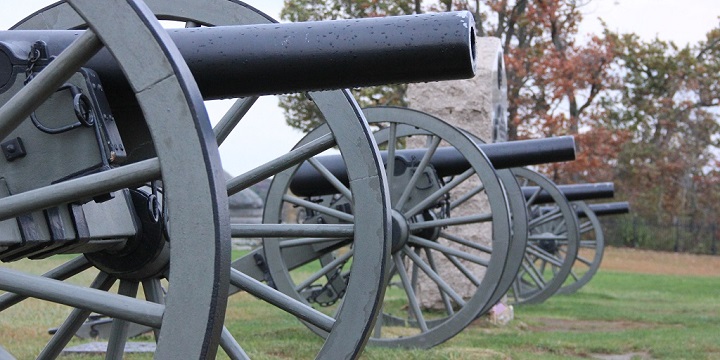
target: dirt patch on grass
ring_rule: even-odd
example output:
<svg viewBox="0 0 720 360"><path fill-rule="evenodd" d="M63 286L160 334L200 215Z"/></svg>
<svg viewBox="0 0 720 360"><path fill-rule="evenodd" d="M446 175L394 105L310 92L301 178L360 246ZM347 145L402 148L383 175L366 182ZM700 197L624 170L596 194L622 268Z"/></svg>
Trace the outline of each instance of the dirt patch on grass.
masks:
<svg viewBox="0 0 720 360"><path fill-rule="evenodd" d="M595 359L604 360L646 360L653 359L649 353L645 352L631 352L633 353L621 354L590 354L591 358Z"/></svg>
<svg viewBox="0 0 720 360"><path fill-rule="evenodd" d="M554 331L593 332L603 332L620 331L634 329L642 329L656 327L657 325L647 323L628 321L613 321L591 320L565 319L551 318L538 318L532 320L539 323L527 326L528 330L542 332Z"/></svg>
<svg viewBox="0 0 720 360"><path fill-rule="evenodd" d="M701 255L643 250L628 248L624 248L606 247L605 252L600 269L650 274L675 275L708 276L716 276L720 277L720 256Z"/></svg>

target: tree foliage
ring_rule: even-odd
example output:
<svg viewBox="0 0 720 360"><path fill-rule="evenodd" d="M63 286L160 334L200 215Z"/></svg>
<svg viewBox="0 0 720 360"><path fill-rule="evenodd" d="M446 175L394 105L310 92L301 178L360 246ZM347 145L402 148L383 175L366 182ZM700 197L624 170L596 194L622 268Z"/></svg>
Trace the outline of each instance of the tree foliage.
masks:
<svg viewBox="0 0 720 360"><path fill-rule="evenodd" d="M606 95L602 101L608 126L631 133L632 137L621 150L616 175L623 186L623 193L637 205L638 211L659 221L668 221L683 217L707 217L709 213L720 215L717 203L709 204L704 200L718 197L711 191L717 181L717 152L720 130L717 120L720 91L720 28L709 32L705 41L679 48L676 44L658 39L643 43L635 34L612 34L611 39L616 45L618 71L622 73L622 85Z"/></svg>

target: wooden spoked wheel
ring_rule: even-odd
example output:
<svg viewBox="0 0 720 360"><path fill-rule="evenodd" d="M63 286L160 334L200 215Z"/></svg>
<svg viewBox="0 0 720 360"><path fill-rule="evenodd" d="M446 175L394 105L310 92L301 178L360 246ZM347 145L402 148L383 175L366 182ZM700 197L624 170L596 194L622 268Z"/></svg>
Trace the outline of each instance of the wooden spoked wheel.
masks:
<svg viewBox="0 0 720 360"><path fill-rule="evenodd" d="M360 196L353 196L353 207L361 210L345 227L328 227L323 224L298 224L294 226L283 226L278 220L259 224L231 224L227 227L235 238L265 238L264 242L285 246L287 238L327 237L345 237L351 245L358 239L364 240L352 246L355 254L351 274L362 274L362 280L352 281L345 291L351 300L343 310L330 317L306 304L286 296L267 283L271 275L259 268L256 256L266 257L262 248L234 260L230 272L230 294L243 290L268 303L280 311L289 313L330 333L328 340L317 347L317 358L356 358L365 343L373 320L379 310L384 288L382 284L389 250L389 211L382 169L370 131L356 104L347 91L327 91L308 94L326 120L329 135L227 181L227 194L232 195L266 178L278 178L298 164L312 159L317 154L334 149L343 154L349 152L348 174L351 180L347 190ZM187 26L244 25L274 22L270 17L241 2L229 0L216 0L201 2L187 0L179 1L148 0L148 5L160 20L185 21ZM254 97L239 99L214 128L217 144L222 144L235 131L242 131L241 120L258 99ZM25 21L26 26L47 26L45 18L58 19L53 28L61 29L82 27L84 23L65 8L66 4L60 3L56 6L44 9L34 17ZM260 353L268 349L250 349L246 351L232 335L231 331L223 329L220 345L231 358L248 358L247 354ZM291 251L302 251L302 247L288 246ZM241 153L237 156L254 156ZM364 309L360 314L355 309Z"/></svg>
<svg viewBox="0 0 720 360"><path fill-rule="evenodd" d="M34 298L68 306L71 310L65 321L40 353L39 358L55 358L92 311L115 318L108 349L109 358L123 357L127 323L134 322L158 329L156 359L214 358L220 336L227 298L230 253L227 202L217 149L203 105L201 97L183 60L150 10L141 1L105 1L100 7L96 1L70 0L66 5L89 28L10 99L5 99L0 110L1 138L6 139L22 134L29 156L4 165L3 171L9 191L0 201L3 220L21 218L31 214L39 231L36 235L37 243L30 244L26 235L2 251L5 260L30 258L39 263L56 261L61 264L41 277L4 266L0 270L1 307L5 315L11 305ZM50 135L41 133L26 119L91 57L103 47L110 51L122 68L142 110L141 123L146 127L150 146L146 156L116 165L107 151L103 170L82 174L73 173L73 166L90 150L73 141L63 142L64 136L81 136L83 131L96 132L92 127L77 129L71 134ZM46 164L39 158L31 156L31 152L56 145L79 150L76 157L67 152L64 162ZM133 222L126 215L155 225L131 227L131 234L119 232L98 238L94 234L99 215L105 230ZM42 214L58 213L47 218L65 218L72 208L75 224L52 222L53 235L44 241ZM149 201L147 196L133 197L134 191L146 184L162 184L162 201ZM84 286L74 284L74 276L91 268L99 269L91 284ZM134 250L146 246L143 259L130 265L113 261L119 258L139 260L142 256ZM23 167L38 169L34 178L20 176ZM88 228L78 226L79 212L83 212ZM140 282L145 290L145 299L136 296ZM84 253L75 259L57 253ZM12 353L15 346L2 339L3 345ZM119 283L118 294L108 291L114 283ZM148 203L153 205L153 216L139 209L148 209ZM14 84L24 86L21 74ZM141 63L137 61L137 53L145 54ZM160 279L167 280L168 287L161 286ZM64 172L65 179L58 181L58 175ZM168 102L174 106L157 106ZM3 236L12 238L12 231Z"/></svg>

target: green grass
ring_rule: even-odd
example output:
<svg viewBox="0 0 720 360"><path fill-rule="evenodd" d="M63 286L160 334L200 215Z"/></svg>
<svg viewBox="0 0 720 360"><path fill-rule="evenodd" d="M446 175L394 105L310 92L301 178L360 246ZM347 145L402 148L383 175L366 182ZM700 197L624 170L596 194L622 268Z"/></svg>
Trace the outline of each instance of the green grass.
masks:
<svg viewBox="0 0 720 360"><path fill-rule="evenodd" d="M602 270L577 294L551 297L545 304L515 307L515 320L506 326L497 327L479 319L457 336L431 350L387 349L367 347L363 354L362 359L563 359L590 358L591 354L645 354L654 359L720 359L720 277L686 277L621 273ZM225 323L253 359L296 359L313 358L322 341L294 319L246 294L238 294L231 298ZM0 315L0 344L16 353L19 359L35 358L38 347L47 339L47 328L59 324L65 311L61 306L48 306L43 303L35 302L14 307ZM146 355L128 358L151 358ZM93 357L74 357L84 359Z"/></svg>
<svg viewBox="0 0 720 360"><path fill-rule="evenodd" d="M477 321L460 334L432 350L399 350L367 347L363 355L364 359L563 359L589 358L593 354L621 354L640 353L658 359L720 359L720 278L643 275L601 271L588 285L575 294L552 297L545 304L517 307L515 320L505 327L492 326L483 321ZM258 359L282 359L311 358L319 342L293 324L294 319L266 314L261 323L235 324L240 337L259 338L259 342L246 345Z"/></svg>

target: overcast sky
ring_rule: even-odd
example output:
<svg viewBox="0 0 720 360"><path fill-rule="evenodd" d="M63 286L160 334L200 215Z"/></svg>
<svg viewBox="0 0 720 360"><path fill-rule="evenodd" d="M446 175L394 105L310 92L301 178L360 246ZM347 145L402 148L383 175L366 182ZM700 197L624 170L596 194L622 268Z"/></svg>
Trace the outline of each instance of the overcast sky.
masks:
<svg viewBox="0 0 720 360"><path fill-rule="evenodd" d="M602 18L612 30L623 32L634 32L647 40L657 37L666 40L671 40L682 46L702 40L708 31L719 24L718 19L720 15L720 0L594 0L583 8L585 19L580 29L580 34L595 33L601 30L598 18ZM256 104L246 118L242 122L242 127L231 136L221 148L224 167L233 174L238 174L285 152L302 136L299 132L286 126L281 112L277 107L277 99L273 97L263 97ZM6 29L29 14L53 2L49 0L23 0L13 2L11 6L5 6L0 16L0 29ZM254 0L247 3L272 16L277 18L282 7L283 0ZM208 106L208 111L213 121L217 121L229 105L215 103Z"/></svg>

